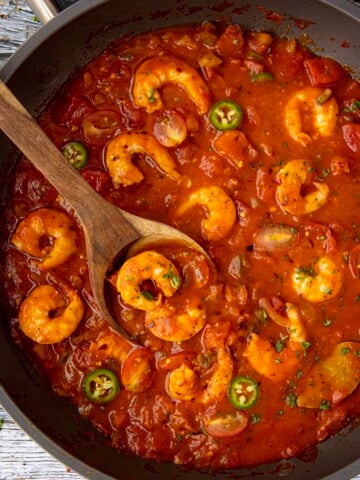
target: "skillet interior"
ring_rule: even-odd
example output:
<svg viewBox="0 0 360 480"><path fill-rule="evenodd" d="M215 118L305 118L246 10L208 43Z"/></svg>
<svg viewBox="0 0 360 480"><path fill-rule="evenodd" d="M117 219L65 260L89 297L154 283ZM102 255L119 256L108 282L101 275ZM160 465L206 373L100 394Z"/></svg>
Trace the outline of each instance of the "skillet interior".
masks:
<svg viewBox="0 0 360 480"><path fill-rule="evenodd" d="M280 34L300 36L305 33L321 48L320 53L338 59L359 73L358 57L360 47L358 43L360 22L342 11L338 6L342 2L334 0L335 8L316 0L280 2L281 0L252 1L251 8L246 1L229 2L198 0L189 1L133 0L121 5L119 0L81 0L43 28L9 61L0 74L19 98L33 114L37 113L63 82L80 67L99 52L111 41L121 35L141 32L170 25L208 20L229 19L249 29L270 30ZM80 418L68 402L54 396L42 375L27 360L23 353L15 347L10 337L4 310L2 309L0 344L0 378L1 382L0 399L4 406L19 424L39 443L61 461L89 478L102 480L114 478L125 480L164 478L170 480L178 478L207 479L239 478L243 479L260 478L274 479L286 475L291 480L328 478L345 479L350 478L360 471L360 427L340 434L320 445L316 459L312 462L290 460L249 470L239 470L212 475L205 472L189 472L171 465L155 464L134 457L128 458L111 449L104 438L93 429L89 423ZM264 11L258 9L260 5L284 14L284 21L279 23L266 18ZM0 140L0 157L3 165L11 150L11 145L2 134ZM304 30L300 30L298 20L304 18L313 22ZM344 40L350 42L350 48L340 47Z"/></svg>

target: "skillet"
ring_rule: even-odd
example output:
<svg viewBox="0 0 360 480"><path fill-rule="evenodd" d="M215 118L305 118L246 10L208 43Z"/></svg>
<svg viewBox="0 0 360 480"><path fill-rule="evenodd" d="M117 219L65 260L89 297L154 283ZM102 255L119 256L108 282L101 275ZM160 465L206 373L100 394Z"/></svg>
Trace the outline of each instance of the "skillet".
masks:
<svg viewBox="0 0 360 480"><path fill-rule="evenodd" d="M300 36L306 33L321 50L321 54L330 56L349 66L359 78L360 70L360 19L359 7L345 0L287 0L252 0L250 6L247 0L226 1L218 0L131 0L82 0L60 14L30 39L10 60L1 71L0 75L33 115L38 114L62 83L79 68L100 52L113 40L121 35L138 33L167 26L212 20L227 19L249 29L268 30L280 34ZM11 340L5 308L1 308L0 330L0 401L20 426L41 445L62 462L88 478L96 480L178 479L182 478L194 480L257 479L277 479L280 475L292 480L349 479L360 472L360 426L349 428L320 445L316 452L312 452L307 461L294 459L247 469L216 473L191 471L168 464L158 464L119 453L110 447L106 439L76 413L75 409L65 400L55 397L42 374L32 365ZM9 155L13 153L13 147L2 133L0 139L1 185L6 183L5 169ZM283 16L283 22L273 21L261 7L278 12Z"/></svg>

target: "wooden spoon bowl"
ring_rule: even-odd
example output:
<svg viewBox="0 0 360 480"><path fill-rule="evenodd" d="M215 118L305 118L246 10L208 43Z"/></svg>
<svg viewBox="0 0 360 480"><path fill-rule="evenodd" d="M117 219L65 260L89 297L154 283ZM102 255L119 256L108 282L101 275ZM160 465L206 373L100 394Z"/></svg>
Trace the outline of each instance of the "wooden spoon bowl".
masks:
<svg viewBox="0 0 360 480"><path fill-rule="evenodd" d="M125 255L131 245L133 254L137 249L145 249L147 245L165 241L173 241L184 244L199 251L208 258L207 253L192 239L173 227L133 215L120 209L108 202L96 192L92 188L65 159L63 155L55 146L26 109L16 98L4 83L0 79L0 128L56 189L73 208L83 228L85 237L90 279L93 294L99 308L110 325L119 333L128 338L129 336L112 317L108 309L104 294L104 284L108 270L112 265L115 258Z"/></svg>

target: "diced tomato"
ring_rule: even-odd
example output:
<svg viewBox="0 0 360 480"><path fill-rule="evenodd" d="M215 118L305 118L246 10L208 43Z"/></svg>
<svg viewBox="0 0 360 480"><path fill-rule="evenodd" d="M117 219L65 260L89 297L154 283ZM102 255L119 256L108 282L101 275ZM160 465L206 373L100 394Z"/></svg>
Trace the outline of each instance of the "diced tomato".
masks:
<svg viewBox="0 0 360 480"><path fill-rule="evenodd" d="M336 176L338 175L342 175L350 173L350 170L349 163L346 157L338 156L336 156L332 158L330 166L332 175Z"/></svg>
<svg viewBox="0 0 360 480"><path fill-rule="evenodd" d="M154 374L153 365L153 356L150 350L141 346L130 351L123 363L121 371L121 381L126 390L139 393L148 389L152 382Z"/></svg>
<svg viewBox="0 0 360 480"><path fill-rule="evenodd" d="M257 172L256 184L256 188L258 197L261 201L270 201L274 199L274 196L276 184L274 177L270 170L262 167Z"/></svg>
<svg viewBox="0 0 360 480"><path fill-rule="evenodd" d="M119 106L125 120L127 129L131 129L140 130L144 124L144 117L143 113L141 109L135 108L130 100L122 100Z"/></svg>
<svg viewBox="0 0 360 480"><path fill-rule="evenodd" d="M94 111L94 109L91 104L89 100L82 96L72 96L68 95L64 97L60 96L60 101L56 101L52 108L52 113L58 124L65 125L73 130L75 125L79 127L84 117Z"/></svg>
<svg viewBox="0 0 360 480"><path fill-rule="evenodd" d="M360 153L360 124L350 123L342 126L342 131L344 140L346 144L351 151L355 153Z"/></svg>
<svg viewBox="0 0 360 480"><path fill-rule="evenodd" d="M190 286L198 289L204 286L209 282L210 276L210 270L208 262L202 254L194 250L185 252L181 251L174 254L173 259L181 271L184 286L188 287Z"/></svg>
<svg viewBox="0 0 360 480"><path fill-rule="evenodd" d="M344 76L344 71L342 67L334 60L330 58L311 58L304 61L304 66L307 74L312 86L317 86L321 87L332 86L340 82Z"/></svg>
<svg viewBox="0 0 360 480"><path fill-rule="evenodd" d="M86 180L95 191L100 192L109 184L110 180L110 176L105 171L92 167L86 167L80 171L81 176Z"/></svg>
<svg viewBox="0 0 360 480"><path fill-rule="evenodd" d="M261 55L265 54L271 45L273 41L273 37L269 34L265 32L249 32L247 38L247 45L249 49Z"/></svg>
<svg viewBox="0 0 360 480"><path fill-rule="evenodd" d="M207 324L203 331L202 338L203 343L207 349L219 348L224 345L225 342L230 333L231 325L229 321L216 322L218 323L213 325Z"/></svg>
<svg viewBox="0 0 360 480"><path fill-rule="evenodd" d="M224 132L218 137L216 139L213 146L215 151L220 155L224 157L230 161L235 167L242 168L245 158L246 148L248 147L249 143L244 133L238 130L229 130Z"/></svg>
<svg viewBox="0 0 360 480"><path fill-rule="evenodd" d="M244 64L249 71L253 74L257 74L263 72L265 68L263 64L257 61L247 59L247 60L244 61Z"/></svg>
<svg viewBox="0 0 360 480"><path fill-rule="evenodd" d="M341 111L344 118L349 121L354 122L360 122L360 98L353 97L344 101L342 105Z"/></svg>
<svg viewBox="0 0 360 480"><path fill-rule="evenodd" d="M323 248L326 253L333 253L338 251L338 247L336 239L332 230L328 225L317 223L311 223L305 227L309 239L314 245L318 244Z"/></svg>
<svg viewBox="0 0 360 480"><path fill-rule="evenodd" d="M222 56L227 58L236 57L240 57L242 54L243 46L244 42L242 29L237 25L229 25L220 37L216 45L216 49L218 53Z"/></svg>

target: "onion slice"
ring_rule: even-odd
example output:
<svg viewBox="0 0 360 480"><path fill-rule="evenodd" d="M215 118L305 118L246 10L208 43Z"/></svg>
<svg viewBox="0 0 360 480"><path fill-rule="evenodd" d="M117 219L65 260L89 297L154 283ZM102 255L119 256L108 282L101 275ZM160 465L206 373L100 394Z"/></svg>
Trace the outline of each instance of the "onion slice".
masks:
<svg viewBox="0 0 360 480"><path fill-rule="evenodd" d="M255 235L254 240L255 245L258 249L265 250L272 252L283 252L290 249L297 243L299 235L297 230L293 227L287 225L280 224L276 225L265 226L259 229Z"/></svg>

